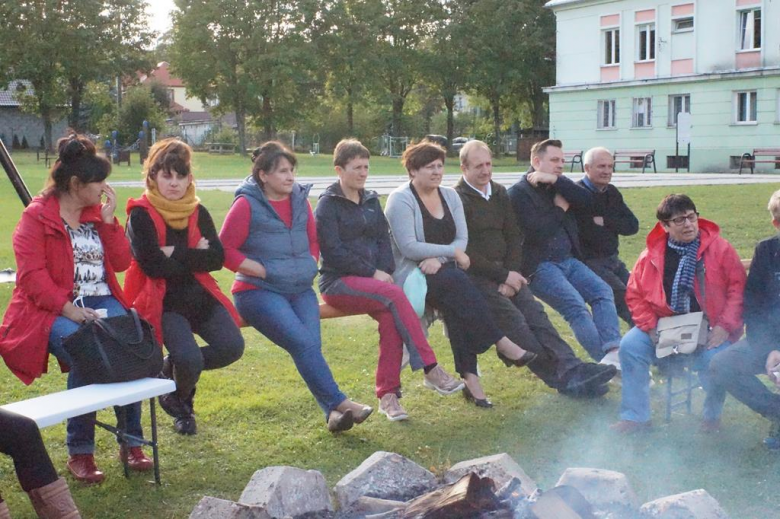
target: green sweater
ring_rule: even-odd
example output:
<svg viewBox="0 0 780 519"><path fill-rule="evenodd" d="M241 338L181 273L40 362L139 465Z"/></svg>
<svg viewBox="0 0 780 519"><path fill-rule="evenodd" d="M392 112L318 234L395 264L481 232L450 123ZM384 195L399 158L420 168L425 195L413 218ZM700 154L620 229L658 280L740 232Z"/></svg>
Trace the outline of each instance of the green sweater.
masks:
<svg viewBox="0 0 780 519"><path fill-rule="evenodd" d="M454 188L462 199L468 230L468 244L466 252L472 263L467 273L476 276L482 276L500 284L505 282L509 271L520 272L522 257L522 247L523 237L517 224L512 206L505 187L491 181L492 195L489 201L485 199L461 178Z"/></svg>

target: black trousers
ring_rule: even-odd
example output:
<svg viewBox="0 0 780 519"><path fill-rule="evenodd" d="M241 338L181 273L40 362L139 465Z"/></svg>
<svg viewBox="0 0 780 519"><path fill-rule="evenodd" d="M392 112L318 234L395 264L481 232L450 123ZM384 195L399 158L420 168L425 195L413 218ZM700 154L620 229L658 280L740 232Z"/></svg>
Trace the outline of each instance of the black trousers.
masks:
<svg viewBox="0 0 780 519"><path fill-rule="evenodd" d="M523 348L538 355L537 359L529 365L529 369L551 388L558 389L564 387L570 371L583 363L560 336L548 317L541 303L535 299L531 290L525 285L515 296L508 298L498 292L498 284L491 280L478 276L471 276L474 284L484 297L499 328L504 331L508 338Z"/></svg>
<svg viewBox="0 0 780 519"><path fill-rule="evenodd" d="M727 390L733 396L756 412L771 420L780 421L780 395L776 394L766 387L756 375L766 373L765 365L768 354L772 351L780 348L777 344L750 344L746 338L725 349L713 357L709 366L710 378L712 385L719 385Z"/></svg>
<svg viewBox="0 0 780 519"><path fill-rule="evenodd" d="M626 288L630 274L623 262L616 255L603 258L596 258L585 260L586 265L612 288L614 296L614 300L618 316L632 328L634 325L630 311L625 300Z"/></svg>
<svg viewBox="0 0 780 519"><path fill-rule="evenodd" d="M23 490L27 492L45 486L57 480L58 476L44 445L38 428L34 421L26 417L0 409L0 452L10 456L13 460L17 477Z"/></svg>
<svg viewBox="0 0 780 519"><path fill-rule="evenodd" d="M244 340L238 328L227 310L221 305L217 304L203 322L193 323L177 312L165 312L162 317L163 339L174 367L174 377L177 387L177 394L183 398L188 397L197 384L202 371L222 368L236 361L242 356L244 349ZM208 344L203 347L199 347L192 333L200 335Z"/></svg>
<svg viewBox="0 0 780 519"><path fill-rule="evenodd" d="M468 275L451 263L446 263L436 274L426 275L427 287L426 302L440 311L447 329L454 357L456 370L462 377L467 373L477 374L477 355L483 353L506 335L495 323L487 304L480 292L474 285Z"/></svg>

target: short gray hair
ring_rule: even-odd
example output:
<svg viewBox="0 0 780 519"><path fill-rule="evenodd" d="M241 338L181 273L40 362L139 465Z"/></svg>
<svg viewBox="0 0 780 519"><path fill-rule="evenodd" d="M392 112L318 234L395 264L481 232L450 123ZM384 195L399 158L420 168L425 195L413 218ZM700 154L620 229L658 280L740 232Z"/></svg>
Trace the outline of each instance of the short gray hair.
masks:
<svg viewBox="0 0 780 519"><path fill-rule="evenodd" d="M592 165L595 156L600 153L606 153L612 157L612 152L604 147L595 147L588 150L587 151L582 158L583 165Z"/></svg>
<svg viewBox="0 0 780 519"><path fill-rule="evenodd" d="M492 158L492 152L489 146L485 142L478 140L474 139L466 142L461 149L459 153L459 159L461 165L466 165L468 158L468 154L474 149L482 149L490 153Z"/></svg>
<svg viewBox="0 0 780 519"><path fill-rule="evenodd" d="M773 192L770 198L768 205L768 209L772 215L773 219L780 222L780 190Z"/></svg>

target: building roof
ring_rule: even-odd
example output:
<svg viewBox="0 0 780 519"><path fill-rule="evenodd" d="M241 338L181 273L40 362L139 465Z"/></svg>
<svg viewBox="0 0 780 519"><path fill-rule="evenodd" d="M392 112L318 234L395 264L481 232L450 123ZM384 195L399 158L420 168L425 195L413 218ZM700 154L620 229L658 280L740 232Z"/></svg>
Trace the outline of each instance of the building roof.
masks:
<svg viewBox="0 0 780 519"><path fill-rule="evenodd" d="M168 62L163 61L159 63L155 69L148 74L143 74L140 78L140 82L144 84L151 81L155 81L165 86L172 87L185 87L183 81L179 78L171 75L169 68L170 66Z"/></svg>
<svg viewBox="0 0 780 519"><path fill-rule="evenodd" d="M33 95L34 91L29 81L23 80L12 80L6 89L0 89L0 106L11 107L18 107L21 103L17 100L16 95L19 92L23 92L27 95Z"/></svg>

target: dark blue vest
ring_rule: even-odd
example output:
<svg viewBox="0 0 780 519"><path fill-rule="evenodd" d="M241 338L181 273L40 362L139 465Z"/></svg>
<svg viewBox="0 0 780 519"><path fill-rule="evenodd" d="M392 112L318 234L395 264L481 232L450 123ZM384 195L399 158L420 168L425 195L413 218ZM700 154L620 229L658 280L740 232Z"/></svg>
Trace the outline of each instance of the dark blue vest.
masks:
<svg viewBox="0 0 780 519"><path fill-rule="evenodd" d="M294 184L291 196L292 212L292 226L288 228L271 205L264 193L250 177L236 191L236 197L242 196L249 202L251 209L251 217L249 235L239 251L247 257L262 264L267 272L265 279L238 273L236 279L279 293L299 293L312 288L312 282L317 273L317 263L310 253L308 234L307 235L308 209L307 199L311 185Z"/></svg>

